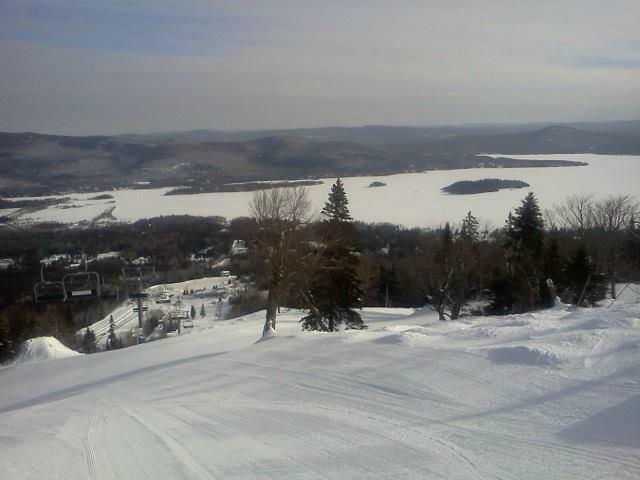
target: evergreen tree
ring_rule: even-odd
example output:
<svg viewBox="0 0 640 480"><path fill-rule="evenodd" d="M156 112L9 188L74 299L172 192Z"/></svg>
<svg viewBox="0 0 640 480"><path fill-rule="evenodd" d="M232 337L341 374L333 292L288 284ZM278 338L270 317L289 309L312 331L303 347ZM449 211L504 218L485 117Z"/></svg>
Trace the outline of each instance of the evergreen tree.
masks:
<svg viewBox="0 0 640 480"><path fill-rule="evenodd" d="M314 305L321 318L317 318L313 313L302 319L304 330L324 330L335 331L340 324L346 327L359 329L366 328L360 316L352 307L361 306L362 294L358 272L359 256L355 249L355 230L348 208L348 200L341 181L338 179L332 188L322 213L326 217L322 229L322 246L319 250L319 257L316 271L312 273L309 298Z"/></svg>
<svg viewBox="0 0 640 480"><path fill-rule="evenodd" d="M195 319L196 314L196 310L194 306L192 305L191 304L190 315L190 316L192 320Z"/></svg>
<svg viewBox="0 0 640 480"><path fill-rule="evenodd" d="M438 312L439 320L458 319L464 306L478 289L479 278L478 259L478 246L479 242L478 223L476 218L469 212L462 221L461 229L454 236L448 222L439 236L438 242L431 249L433 253L429 265L429 273L427 277L426 290L427 301Z"/></svg>
<svg viewBox="0 0 640 480"><path fill-rule="evenodd" d="M353 220L348 209L348 201L342 181L338 178L332 187L327 201L321 213L325 216L328 221L337 223L344 222L349 222Z"/></svg>
<svg viewBox="0 0 640 480"><path fill-rule="evenodd" d="M453 234L449 222L447 222L442 232L442 247L444 254L448 257L451 253L453 242Z"/></svg>
<svg viewBox="0 0 640 480"><path fill-rule="evenodd" d="M205 308L203 303L200 310L200 315L203 319L206 315L206 313Z"/></svg>
<svg viewBox="0 0 640 480"><path fill-rule="evenodd" d="M476 217L472 215L470 211L469 211L463 220L460 232L460 239L476 242L479 240L479 223Z"/></svg>
<svg viewBox="0 0 640 480"><path fill-rule="evenodd" d="M119 341L116 334L116 327L115 322L112 315L110 317L108 335L106 345L108 350L116 349L120 347Z"/></svg>
<svg viewBox="0 0 640 480"><path fill-rule="evenodd" d="M509 213L504 230L507 240L505 246L505 268L493 287L501 292L493 291L494 304L489 309L494 312L510 313L514 311L521 312L548 305L549 297L544 276L542 260L542 250L544 239L544 223L538 202L533 193L530 191L513 213Z"/></svg>
<svg viewBox="0 0 640 480"><path fill-rule="evenodd" d="M515 209L515 215L509 214L505 230L508 238L508 246L520 251L524 251L532 255L537 258L541 252L544 236L544 223L540 208L533 192L529 192L526 197L522 201L521 206Z"/></svg>
<svg viewBox="0 0 640 480"><path fill-rule="evenodd" d="M81 350L85 353L93 353L97 351L96 339L95 334L92 330L87 327L81 341Z"/></svg>

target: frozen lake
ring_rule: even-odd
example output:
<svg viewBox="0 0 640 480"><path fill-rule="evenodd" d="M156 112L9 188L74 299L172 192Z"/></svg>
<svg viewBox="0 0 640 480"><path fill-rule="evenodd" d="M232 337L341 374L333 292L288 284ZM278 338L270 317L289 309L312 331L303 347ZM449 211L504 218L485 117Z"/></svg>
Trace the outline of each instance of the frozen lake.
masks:
<svg viewBox="0 0 640 480"><path fill-rule="evenodd" d="M548 159L586 161L589 166L579 167L471 169L424 172L373 177L351 177L343 179L349 200L352 216L358 220L368 222L389 222L412 227L434 227L449 222L456 223L470 210L484 224L496 227L503 224L509 211L520 203L529 190L533 191L544 209L562 202L572 193L592 193L599 197L615 194L640 195L640 156L577 154L559 155L499 155L525 159ZM186 214L199 216L218 215L230 218L248 215L252 192L230 192L164 196L168 188L141 190L124 190L70 195L76 208L63 208L59 205L27 215L22 218L70 223L92 219L109 208L116 206L112 213L118 220L129 221L158 216ZM441 188L459 180L477 180L484 178L499 178L521 180L530 184L530 188L468 195L453 195L441 193ZM317 214L323 206L334 179L324 179L324 184L308 187ZM110 193L115 200L87 200L100 193ZM367 188L373 180L386 183L385 187Z"/></svg>

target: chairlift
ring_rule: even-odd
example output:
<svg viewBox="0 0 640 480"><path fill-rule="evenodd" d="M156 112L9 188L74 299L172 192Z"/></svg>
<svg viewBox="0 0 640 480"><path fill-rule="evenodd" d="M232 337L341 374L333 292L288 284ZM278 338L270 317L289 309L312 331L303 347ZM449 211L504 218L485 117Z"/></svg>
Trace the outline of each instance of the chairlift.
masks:
<svg viewBox="0 0 640 480"><path fill-rule="evenodd" d="M109 283L105 283L104 277L102 278L101 295L101 299L119 299L119 287L115 284Z"/></svg>
<svg viewBox="0 0 640 480"><path fill-rule="evenodd" d="M101 295L101 289L100 278L97 272L77 272L64 275L63 280L64 287L66 294L68 300L88 300L99 299Z"/></svg>
<svg viewBox="0 0 640 480"><path fill-rule="evenodd" d="M127 282L139 281L146 282L156 279L155 267L151 265L146 265L142 266L127 266L122 269L123 277Z"/></svg>
<svg viewBox="0 0 640 480"><path fill-rule="evenodd" d="M52 282L46 281L38 282L33 286L34 296L35 303L46 303L65 302L67 298L63 282L53 281Z"/></svg>
<svg viewBox="0 0 640 480"><path fill-rule="evenodd" d="M129 298L145 298L150 295L144 289L148 286L149 282L155 280L155 266L141 266L135 267L127 266L122 269L122 275L123 279L126 283Z"/></svg>
<svg viewBox="0 0 640 480"><path fill-rule="evenodd" d="M34 299L35 303L46 303L65 302L67 299L66 291L63 282L57 281L44 281L43 266L41 266L41 280L33 285Z"/></svg>

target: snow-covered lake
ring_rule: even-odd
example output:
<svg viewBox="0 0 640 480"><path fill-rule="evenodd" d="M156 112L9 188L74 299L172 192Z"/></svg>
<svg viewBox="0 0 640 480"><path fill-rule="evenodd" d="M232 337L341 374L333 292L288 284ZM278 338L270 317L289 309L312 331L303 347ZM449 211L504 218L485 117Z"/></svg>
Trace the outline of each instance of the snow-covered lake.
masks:
<svg viewBox="0 0 640 480"><path fill-rule="evenodd" d="M509 211L519 203L529 190L533 191L544 209L562 202L572 193L593 193L597 198L613 194L627 194L640 196L640 156L579 154L533 155L505 155L513 158L530 159L574 160L589 162L588 166L580 167L472 169L423 172L374 177L352 177L343 179L350 203L351 214L355 219L368 222L390 222L407 226L431 227L459 221L469 210L484 223L496 227L502 225ZM142 190L124 190L108 192L116 200L87 200L103 192L71 195L76 208L63 208L59 205L27 215L23 218L71 223L91 219L115 205L114 215L118 220L130 221L157 216L185 214L202 216L218 215L230 218L247 215L253 192L233 192L164 196L167 188ZM459 180L476 180L489 177L521 180L530 184L530 188L469 195L452 195L441 193L441 188ZM324 184L309 187L315 210L320 212L334 179L324 179ZM372 181L387 183L385 187L367 188Z"/></svg>

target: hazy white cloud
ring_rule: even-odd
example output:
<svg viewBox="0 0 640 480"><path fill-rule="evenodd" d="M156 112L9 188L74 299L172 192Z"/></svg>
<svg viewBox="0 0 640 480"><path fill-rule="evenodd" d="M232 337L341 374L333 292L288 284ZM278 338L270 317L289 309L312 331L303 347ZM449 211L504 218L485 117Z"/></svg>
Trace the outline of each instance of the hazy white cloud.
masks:
<svg viewBox="0 0 640 480"><path fill-rule="evenodd" d="M639 2L387 1L267 2L154 1L122 2L8 0L0 37L0 109L0 130L32 130L73 133L178 130L194 128L234 129L334 125L544 121L639 118L640 114L640 57L636 22L640 15ZM19 32L8 26L12 18L24 28Z"/></svg>

